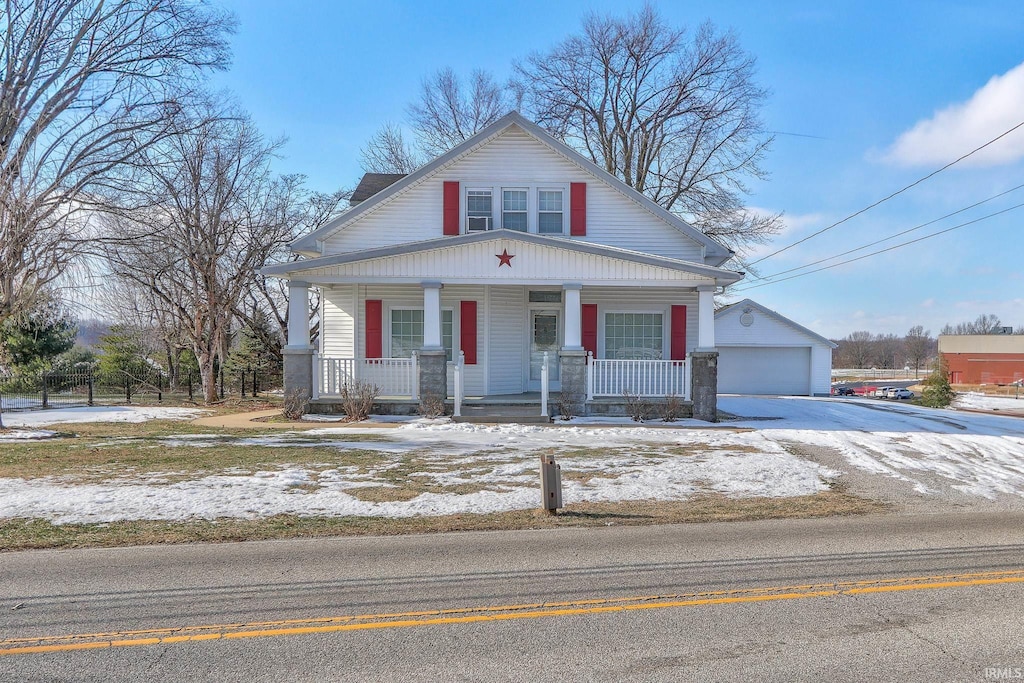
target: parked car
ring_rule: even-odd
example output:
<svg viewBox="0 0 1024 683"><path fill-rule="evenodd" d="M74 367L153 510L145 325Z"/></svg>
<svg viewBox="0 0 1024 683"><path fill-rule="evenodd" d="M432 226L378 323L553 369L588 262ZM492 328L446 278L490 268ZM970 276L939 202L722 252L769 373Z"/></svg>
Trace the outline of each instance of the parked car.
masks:
<svg viewBox="0 0 1024 683"><path fill-rule="evenodd" d="M915 397L915 393L905 388L896 388L898 389L891 390L889 394L889 398L905 400L906 399L911 399Z"/></svg>
<svg viewBox="0 0 1024 683"><path fill-rule="evenodd" d="M886 386L884 387L880 387L876 389L873 395L878 398L882 398L886 397L889 390L895 388Z"/></svg>
<svg viewBox="0 0 1024 683"><path fill-rule="evenodd" d="M839 387L835 389L835 394L839 396L855 396L857 395L853 388L847 387Z"/></svg>

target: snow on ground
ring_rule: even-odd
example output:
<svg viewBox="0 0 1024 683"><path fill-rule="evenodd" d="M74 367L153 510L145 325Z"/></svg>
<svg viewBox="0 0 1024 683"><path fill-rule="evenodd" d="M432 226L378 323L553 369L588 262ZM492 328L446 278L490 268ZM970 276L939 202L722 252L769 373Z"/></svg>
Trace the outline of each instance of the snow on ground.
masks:
<svg viewBox="0 0 1024 683"><path fill-rule="evenodd" d="M970 392L957 395L954 401L954 407L976 410L1003 411L1012 411L1024 413L1024 395L1019 399L1012 397L989 396L978 392Z"/></svg>
<svg viewBox="0 0 1024 683"><path fill-rule="evenodd" d="M187 435L162 440L164 447L235 445L258 447L308 446L376 452L372 467L283 465L274 471L197 474L193 480L168 479L152 474L84 485L48 478L30 480L0 479L0 517L42 517L58 523L115 521L124 519L253 518L277 514L400 517L524 509L538 506L537 465L540 453L554 452L562 469L565 501L683 500L708 491L733 497L806 495L822 491L839 473L793 453L824 447L841 454L852 468L902 481L923 495L936 494L939 486L984 499L1006 496L1024 499L1024 419L928 409L908 405L852 399L729 397L719 399L719 408L738 418L714 425L691 420L660 426L615 423L602 426L577 423L555 427L528 425L489 425L413 420L391 429L346 426L246 437ZM433 484L440 492L423 493L409 501L365 502L349 492L355 487L395 487L390 472L411 461L421 470L405 476ZM468 485L472 492L445 492L445 488Z"/></svg>
<svg viewBox="0 0 1024 683"><path fill-rule="evenodd" d="M920 493L934 493L928 482L935 479L960 492L993 500L1003 494L1024 497L1024 422L1020 418L931 409L908 405L859 399L831 399L724 397L719 402L720 409L741 417L731 425L755 427L768 439L832 448L841 453L851 465L868 472L885 475L908 482Z"/></svg>
<svg viewBox="0 0 1024 683"><path fill-rule="evenodd" d="M5 442L13 442L31 440L38 440L51 438L56 436L57 432L46 430L11 430L9 431L0 431L0 443Z"/></svg>
<svg viewBox="0 0 1024 683"><path fill-rule="evenodd" d="M97 406L4 413L3 418L4 425L8 427L31 427L54 424L100 422L115 422L136 423L159 419L190 420L209 413L209 411L188 408L141 406Z"/></svg>

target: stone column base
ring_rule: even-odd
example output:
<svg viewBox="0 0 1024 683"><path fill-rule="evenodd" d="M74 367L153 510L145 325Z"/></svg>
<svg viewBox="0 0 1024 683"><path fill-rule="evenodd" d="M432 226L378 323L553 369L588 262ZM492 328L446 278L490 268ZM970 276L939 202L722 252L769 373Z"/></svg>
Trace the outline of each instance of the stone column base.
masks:
<svg viewBox="0 0 1024 683"><path fill-rule="evenodd" d="M693 418L711 422L717 422L717 365L719 353L715 351L695 351L690 354L692 383L691 390L691 397L693 404Z"/></svg>
<svg viewBox="0 0 1024 683"><path fill-rule="evenodd" d="M306 399L312 399L313 375L312 360L313 348L290 348L286 347L282 349L284 377L284 388L286 393L292 390L299 390L304 391Z"/></svg>
<svg viewBox="0 0 1024 683"><path fill-rule="evenodd" d="M448 397L447 374L447 358L445 350L420 350L418 363L420 404L425 414L430 414L439 410L443 413L443 408Z"/></svg>
<svg viewBox="0 0 1024 683"><path fill-rule="evenodd" d="M586 350L569 350L561 349L559 353L559 367L561 387L561 403L572 403L561 408L563 412L567 407L576 416L583 416L586 403L587 390L586 381Z"/></svg>

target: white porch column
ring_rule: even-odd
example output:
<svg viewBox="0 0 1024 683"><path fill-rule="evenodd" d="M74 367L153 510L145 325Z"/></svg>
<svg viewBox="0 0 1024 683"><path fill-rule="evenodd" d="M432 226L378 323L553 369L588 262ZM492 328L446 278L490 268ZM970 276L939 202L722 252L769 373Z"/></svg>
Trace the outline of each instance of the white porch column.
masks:
<svg viewBox="0 0 1024 683"><path fill-rule="evenodd" d="M310 349L309 312L309 283L296 280L289 280L288 285L289 298L288 305L288 335L286 349Z"/></svg>
<svg viewBox="0 0 1024 683"><path fill-rule="evenodd" d="M582 344L581 283L567 283L563 285L565 317L564 330L564 350L583 350Z"/></svg>
<svg viewBox="0 0 1024 683"><path fill-rule="evenodd" d="M440 294L443 283L436 281L426 281L422 283L424 295L424 350L443 350L441 323L441 303Z"/></svg>
<svg viewBox="0 0 1024 683"><path fill-rule="evenodd" d="M714 350L715 346L714 317L714 302L713 297L715 285L703 285L697 287L698 293L698 337L697 350L707 351Z"/></svg>

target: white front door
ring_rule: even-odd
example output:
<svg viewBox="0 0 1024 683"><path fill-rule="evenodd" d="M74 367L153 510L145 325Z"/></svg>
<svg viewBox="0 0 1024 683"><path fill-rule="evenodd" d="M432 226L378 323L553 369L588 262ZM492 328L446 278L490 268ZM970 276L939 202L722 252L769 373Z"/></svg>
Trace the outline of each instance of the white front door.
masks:
<svg viewBox="0 0 1024 683"><path fill-rule="evenodd" d="M544 353L548 354L549 379L551 383L548 389L557 390L559 385L559 362L558 351L561 345L562 326L560 320L562 314L559 309L538 309L529 310L528 340L529 358L527 384L527 391L539 391Z"/></svg>

